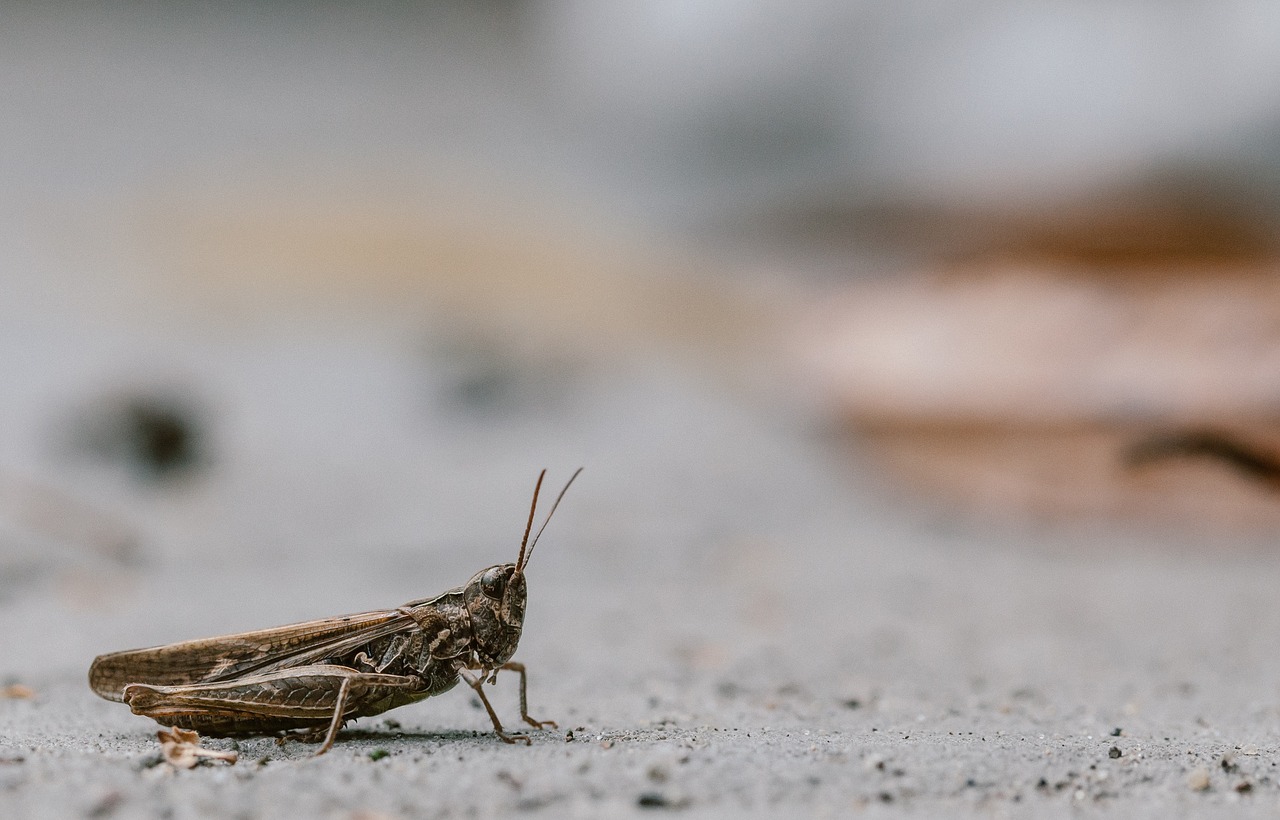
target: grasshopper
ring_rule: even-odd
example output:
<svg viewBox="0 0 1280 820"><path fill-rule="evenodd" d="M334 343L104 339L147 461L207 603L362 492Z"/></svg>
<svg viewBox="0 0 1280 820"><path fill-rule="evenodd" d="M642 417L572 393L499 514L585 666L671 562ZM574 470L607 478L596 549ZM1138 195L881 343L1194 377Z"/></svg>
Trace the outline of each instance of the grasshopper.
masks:
<svg viewBox="0 0 1280 820"><path fill-rule="evenodd" d="M531 742L526 734L507 734L482 688L503 669L518 673L521 718L534 729L557 725L528 715L525 666L510 661L521 635L527 594L525 570L540 536L568 488L581 471L580 467L564 486L531 543L529 538L545 470L539 475L517 561L483 568L463 586L395 608L321 619L262 630L100 655L89 669L89 685L100 697L128 704L134 713L151 717L163 725L195 730L214 736L273 735L323 743L316 755L329 751L345 721L373 715L446 692L463 680L474 690L492 722L496 736L506 743Z"/></svg>

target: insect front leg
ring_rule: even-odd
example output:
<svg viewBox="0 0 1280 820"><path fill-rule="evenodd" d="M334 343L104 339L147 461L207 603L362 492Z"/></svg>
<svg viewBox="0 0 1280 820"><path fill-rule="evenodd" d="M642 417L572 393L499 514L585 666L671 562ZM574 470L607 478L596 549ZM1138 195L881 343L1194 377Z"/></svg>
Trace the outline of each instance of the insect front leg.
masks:
<svg viewBox="0 0 1280 820"><path fill-rule="evenodd" d="M503 728L495 711L483 691L483 679L479 679L472 675L464 669L459 669L458 671L463 680L475 691L493 723L495 733L503 742L511 744L522 741L527 745L531 745L531 739L525 734L507 734Z"/></svg>
<svg viewBox="0 0 1280 820"><path fill-rule="evenodd" d="M528 714L527 705L527 684L526 667L521 663L509 662L502 665L499 669L517 672L519 676L519 697L521 718L527 723L537 729L546 727L557 728L558 724L554 720L540 721L533 718Z"/></svg>

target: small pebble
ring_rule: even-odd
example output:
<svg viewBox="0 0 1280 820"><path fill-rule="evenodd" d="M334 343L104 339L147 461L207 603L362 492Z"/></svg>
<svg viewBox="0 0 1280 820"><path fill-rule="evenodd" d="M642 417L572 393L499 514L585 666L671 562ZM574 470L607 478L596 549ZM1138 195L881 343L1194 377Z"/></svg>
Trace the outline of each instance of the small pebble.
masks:
<svg viewBox="0 0 1280 820"><path fill-rule="evenodd" d="M1121 749L1116 746L1112 746L1109 750L1108 754L1111 759L1116 759L1121 757L1123 753Z"/></svg>
<svg viewBox="0 0 1280 820"><path fill-rule="evenodd" d="M1202 767L1196 769L1190 773L1187 779L1187 785L1194 791L1207 791L1210 787L1210 776L1207 769Z"/></svg>
<svg viewBox="0 0 1280 820"><path fill-rule="evenodd" d="M138 770L154 768L164 762L164 758L160 751L156 751L142 757L135 765Z"/></svg>
<svg viewBox="0 0 1280 820"><path fill-rule="evenodd" d="M637 800L638 807L647 808L666 808L671 805L669 800L662 793L656 792L647 792L640 795Z"/></svg>

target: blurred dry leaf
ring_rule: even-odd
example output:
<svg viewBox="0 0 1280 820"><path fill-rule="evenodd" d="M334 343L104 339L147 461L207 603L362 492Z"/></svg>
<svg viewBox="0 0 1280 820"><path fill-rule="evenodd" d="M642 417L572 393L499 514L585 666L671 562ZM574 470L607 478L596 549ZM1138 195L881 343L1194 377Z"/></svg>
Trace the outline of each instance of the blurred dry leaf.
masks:
<svg viewBox="0 0 1280 820"><path fill-rule="evenodd" d="M1124 208L1105 202L1038 226L1012 220L1007 231L961 263L933 263L917 275L854 284L826 297L797 332L799 356L817 391L858 435L861 450L917 490L974 512L1051 518L1117 516L1186 524L1202 530L1271 528L1280 522L1280 504L1270 491L1220 459L1163 459L1133 470L1124 455L1153 436L1208 429L1261 454L1280 448L1280 251L1264 240L1250 219L1213 208Z"/></svg>
<svg viewBox="0 0 1280 820"><path fill-rule="evenodd" d="M37 691L25 685L15 683L0 687L0 698L7 699L34 699Z"/></svg>
<svg viewBox="0 0 1280 820"><path fill-rule="evenodd" d="M233 765L238 760L238 754L233 751L224 752L205 749L199 746L199 737L197 732L175 727L168 730L157 731L157 737L161 744L164 760L175 768L190 769L197 765L203 760L221 760Z"/></svg>

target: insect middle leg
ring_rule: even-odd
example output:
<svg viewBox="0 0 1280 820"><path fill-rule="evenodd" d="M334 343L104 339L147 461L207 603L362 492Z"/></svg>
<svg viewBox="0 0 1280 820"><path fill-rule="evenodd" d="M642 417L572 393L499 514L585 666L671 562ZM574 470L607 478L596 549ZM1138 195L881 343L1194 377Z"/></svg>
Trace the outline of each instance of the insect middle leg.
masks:
<svg viewBox="0 0 1280 820"><path fill-rule="evenodd" d="M495 733L503 742L511 744L522 741L527 745L531 745L531 741L527 735L521 734L507 734L503 728L496 713L484 692L482 687L484 680L476 678L464 669L458 669L459 673L462 678L476 693L492 721Z"/></svg>

